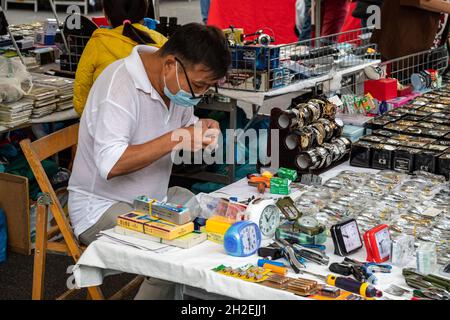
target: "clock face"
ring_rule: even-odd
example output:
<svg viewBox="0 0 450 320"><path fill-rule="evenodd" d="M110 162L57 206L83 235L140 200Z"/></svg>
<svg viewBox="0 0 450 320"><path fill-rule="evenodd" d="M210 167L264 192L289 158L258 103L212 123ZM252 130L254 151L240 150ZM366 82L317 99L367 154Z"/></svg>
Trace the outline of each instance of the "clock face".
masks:
<svg viewBox="0 0 450 320"><path fill-rule="evenodd" d="M257 229L256 231L255 225L249 225L249 226L242 228L240 232L240 236L242 241L242 247L244 256L245 255L249 255L256 251L258 249L259 243L257 233Z"/></svg>
<svg viewBox="0 0 450 320"><path fill-rule="evenodd" d="M352 221L347 224L341 226L341 232L345 246L345 251L350 252L359 248L363 245L362 244L358 228L356 221Z"/></svg>
<svg viewBox="0 0 450 320"><path fill-rule="evenodd" d="M268 205L263 211L260 218L259 225L262 235L269 238L273 237L276 231L276 229L280 224L280 219L281 219L280 215L281 213L279 209L274 205Z"/></svg>
<svg viewBox="0 0 450 320"><path fill-rule="evenodd" d="M388 228L384 228L384 229L377 232L375 236L380 258L383 259L389 256L390 256L391 250L391 241L390 237L389 230Z"/></svg>

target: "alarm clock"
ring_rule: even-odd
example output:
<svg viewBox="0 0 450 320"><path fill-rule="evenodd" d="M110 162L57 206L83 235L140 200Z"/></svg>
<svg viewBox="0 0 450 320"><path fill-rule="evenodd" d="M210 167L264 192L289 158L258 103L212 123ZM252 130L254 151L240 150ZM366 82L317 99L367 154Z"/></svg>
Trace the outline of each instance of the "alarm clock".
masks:
<svg viewBox="0 0 450 320"><path fill-rule="evenodd" d="M350 219L332 226L330 230L332 237L335 249L335 254L341 256L346 256L351 254L357 251L362 248L363 244L362 242L358 225L355 219Z"/></svg>
<svg viewBox="0 0 450 320"><path fill-rule="evenodd" d="M253 222L257 224L261 232L263 239L269 239L274 237L277 228L280 224L281 220L281 212L279 208L275 205L275 200L271 199L263 199L259 198L252 201L247 207L246 212L248 216L248 220Z"/></svg>
<svg viewBox="0 0 450 320"><path fill-rule="evenodd" d="M261 232L257 224L253 222L249 221L241 221L234 224L229 228L225 234L224 239L224 248L228 255L239 257L246 257L255 254L260 247L261 243Z"/></svg>
<svg viewBox="0 0 450 320"><path fill-rule="evenodd" d="M368 231L364 235L364 242L366 247L367 255L367 261L379 263L388 261L390 257L391 253L391 239L388 225L383 224L376 227Z"/></svg>

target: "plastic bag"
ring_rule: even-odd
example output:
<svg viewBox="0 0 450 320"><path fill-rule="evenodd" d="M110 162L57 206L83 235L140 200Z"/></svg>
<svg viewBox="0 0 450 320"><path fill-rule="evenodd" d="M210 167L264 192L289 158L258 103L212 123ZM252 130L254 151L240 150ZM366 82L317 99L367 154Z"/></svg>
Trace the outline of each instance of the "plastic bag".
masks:
<svg viewBox="0 0 450 320"><path fill-rule="evenodd" d="M27 71L25 66L19 61L14 60L6 58L0 56L0 103L4 102L8 103L17 101L21 99L26 93L23 88L25 87L28 92L32 89L32 78L29 72Z"/></svg>

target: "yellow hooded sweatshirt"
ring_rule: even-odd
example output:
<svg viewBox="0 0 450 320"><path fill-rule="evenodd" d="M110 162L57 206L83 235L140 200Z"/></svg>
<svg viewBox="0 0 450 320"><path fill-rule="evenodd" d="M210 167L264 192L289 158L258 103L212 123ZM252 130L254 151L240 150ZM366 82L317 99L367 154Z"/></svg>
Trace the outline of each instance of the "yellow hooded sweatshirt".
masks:
<svg viewBox="0 0 450 320"><path fill-rule="evenodd" d="M123 25L113 29L99 29L95 31L85 47L77 68L74 86L74 97L73 101L75 110L81 115L84 109L92 85L105 68L117 60L122 59L130 55L133 48L138 44L131 39L122 35L123 31ZM143 25L136 23L134 27L149 34L156 44L150 44L158 48L162 47L167 40L164 36L157 32L149 29Z"/></svg>

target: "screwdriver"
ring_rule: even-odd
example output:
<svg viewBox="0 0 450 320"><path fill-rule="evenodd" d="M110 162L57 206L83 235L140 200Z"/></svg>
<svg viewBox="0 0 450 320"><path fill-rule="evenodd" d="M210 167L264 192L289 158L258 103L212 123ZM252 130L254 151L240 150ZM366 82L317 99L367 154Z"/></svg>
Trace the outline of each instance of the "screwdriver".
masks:
<svg viewBox="0 0 450 320"><path fill-rule="evenodd" d="M325 276L309 272L310 271L301 270L301 273L309 274L323 280L328 284L347 291L352 293L360 295L366 298L382 297L382 292L378 290L374 287L367 283L363 283L353 279L349 278L342 277L338 277L334 275Z"/></svg>

